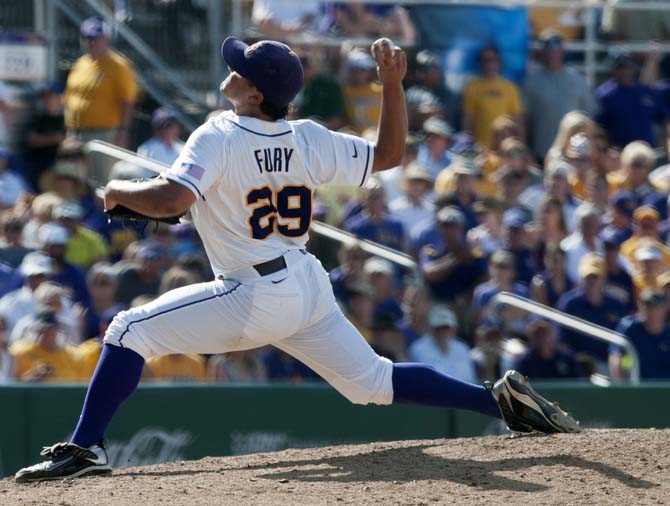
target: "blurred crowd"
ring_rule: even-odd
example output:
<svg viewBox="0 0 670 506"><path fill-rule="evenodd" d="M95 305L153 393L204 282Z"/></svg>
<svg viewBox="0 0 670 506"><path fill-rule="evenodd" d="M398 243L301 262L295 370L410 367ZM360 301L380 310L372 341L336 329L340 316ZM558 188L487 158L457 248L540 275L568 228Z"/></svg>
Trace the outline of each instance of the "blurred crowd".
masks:
<svg viewBox="0 0 670 506"><path fill-rule="evenodd" d="M600 373L622 381L629 374L631 361L624 351L525 312L496 304L496 295L505 290L624 334L639 351L643 379L670 379L670 289L668 123L670 116L670 89L662 74L662 53L614 55L610 62L608 78L594 88L566 60L564 29L549 28L536 35L539 47L520 86L504 78L501 52L491 44L479 50L479 73L457 95L447 90L440 54L427 48L414 52L405 86L410 126L403 165L372 177L364 188L324 187L317 192L312 217L412 256L419 266L413 271L366 253L357 239L341 245L313 233L308 246L329 271L334 291L342 310L377 352L396 361L420 361L467 381L493 380L512 367L531 377L545 379L586 379ZM107 221L96 189L109 179L147 176L141 167L87 153L85 142L99 138L170 165L178 157L184 137L176 111L160 106L151 116L152 135L147 139L128 135L140 90L131 64L111 47L109 29L101 19L86 19L80 30L84 54L74 64L65 83L47 85L18 104L0 87L0 381L87 381L95 368L106 328L119 311L150 302L168 290L213 279L196 230L188 223L142 227ZM345 41L340 49L301 48L306 84L291 110L291 119L310 118L334 129L375 140L381 95L374 63L367 49ZM329 4L325 12L320 2L255 1L252 15L253 27L265 36L279 38L326 23L329 31L346 36L389 34L411 42L416 34L404 7ZM147 360L144 377L148 381L275 382L319 381L313 371L275 348L208 356L172 355ZM26 118L17 130L13 121L19 112Z"/></svg>

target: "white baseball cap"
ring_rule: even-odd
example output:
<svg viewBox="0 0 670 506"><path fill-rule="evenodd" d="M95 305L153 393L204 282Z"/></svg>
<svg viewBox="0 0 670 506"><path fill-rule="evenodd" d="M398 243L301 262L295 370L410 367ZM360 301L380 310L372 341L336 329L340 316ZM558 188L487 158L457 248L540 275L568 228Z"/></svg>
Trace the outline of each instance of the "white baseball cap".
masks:
<svg viewBox="0 0 670 506"><path fill-rule="evenodd" d="M63 245L67 244L69 238L69 234L66 228L59 224L51 222L41 226L38 232L38 242L43 245Z"/></svg>
<svg viewBox="0 0 670 506"><path fill-rule="evenodd" d="M456 328L457 324L457 320L455 314L451 309L444 305L434 305L429 312L429 323L432 328L447 327Z"/></svg>
<svg viewBox="0 0 670 506"><path fill-rule="evenodd" d="M31 252L26 255L19 267L21 274L25 277L40 275L51 275L53 272L53 260L48 256L40 252Z"/></svg>
<svg viewBox="0 0 670 506"><path fill-rule="evenodd" d="M393 266L390 261L378 257L374 257L369 259L365 262L363 271L367 274L380 273L384 274L393 275L394 271Z"/></svg>

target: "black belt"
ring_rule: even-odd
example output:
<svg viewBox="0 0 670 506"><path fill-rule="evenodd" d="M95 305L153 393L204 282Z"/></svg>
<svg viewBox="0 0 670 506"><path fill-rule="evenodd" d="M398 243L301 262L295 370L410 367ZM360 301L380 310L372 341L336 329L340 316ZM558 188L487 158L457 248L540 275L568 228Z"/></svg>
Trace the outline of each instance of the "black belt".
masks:
<svg viewBox="0 0 670 506"><path fill-rule="evenodd" d="M285 260L283 256L278 257L269 261L254 265L253 264L253 268L257 271L260 276L266 276L274 273L286 268L286 264Z"/></svg>
<svg viewBox="0 0 670 506"><path fill-rule="evenodd" d="M258 264L252 266L257 271L260 276L266 276L274 273L286 268L287 266L283 255L274 259ZM305 255L307 254L306 250L298 250L301 254Z"/></svg>

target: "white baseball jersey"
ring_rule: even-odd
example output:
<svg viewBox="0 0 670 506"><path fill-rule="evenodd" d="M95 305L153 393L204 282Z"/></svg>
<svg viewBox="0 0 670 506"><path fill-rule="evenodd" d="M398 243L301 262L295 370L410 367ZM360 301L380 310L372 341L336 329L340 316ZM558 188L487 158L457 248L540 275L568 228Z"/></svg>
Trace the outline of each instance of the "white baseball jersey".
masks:
<svg viewBox="0 0 670 506"><path fill-rule="evenodd" d="M361 138L333 132L309 120L268 122L227 111L198 128L190 137L179 157L163 176L189 188L198 198L190 210L215 274L223 274L275 258L288 250L305 248L311 219L313 194L318 185L363 185L370 176L373 159L373 146Z"/></svg>
<svg viewBox="0 0 670 506"><path fill-rule="evenodd" d="M353 402L387 404L393 401L392 362L376 354L359 332L344 316L336 303L328 275L316 258L304 250L311 218L313 191L320 184L363 185L370 176L374 148L364 139L332 132L311 121L267 122L226 112L202 126L192 134L179 158L163 175L189 188L198 197L191 209L194 221L215 273L223 276L210 282L195 284L169 291L150 303L119 313L107 329L104 342L133 350L145 358L175 353L221 353L273 345L305 363ZM251 266L283 256L285 267L267 274L261 274Z"/></svg>

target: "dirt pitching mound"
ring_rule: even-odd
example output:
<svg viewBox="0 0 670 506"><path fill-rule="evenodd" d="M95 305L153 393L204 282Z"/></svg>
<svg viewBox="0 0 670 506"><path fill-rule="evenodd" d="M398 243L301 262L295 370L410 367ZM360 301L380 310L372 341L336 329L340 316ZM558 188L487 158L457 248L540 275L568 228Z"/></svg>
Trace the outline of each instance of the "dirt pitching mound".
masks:
<svg viewBox="0 0 670 506"><path fill-rule="evenodd" d="M201 460L115 470L112 476L23 485L17 485L11 479L0 480L0 505L34 505L80 506L103 505L126 506L183 505L343 505L417 505L458 504L518 506L524 504L541 505L670 504L670 430L645 430L590 430L578 435L534 436L517 437L503 436L446 440L393 442L286 451L237 457L207 458Z"/></svg>

